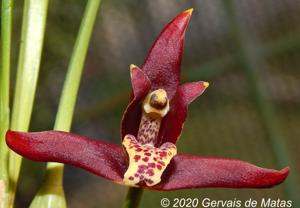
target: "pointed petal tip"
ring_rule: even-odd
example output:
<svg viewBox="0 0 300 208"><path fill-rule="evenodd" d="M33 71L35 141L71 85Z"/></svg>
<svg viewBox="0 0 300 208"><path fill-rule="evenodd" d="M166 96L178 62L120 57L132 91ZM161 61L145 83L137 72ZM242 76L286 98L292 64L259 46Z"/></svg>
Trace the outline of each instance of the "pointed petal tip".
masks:
<svg viewBox="0 0 300 208"><path fill-rule="evenodd" d="M186 14L190 16L192 15L194 9L192 8L186 10L182 13L185 14Z"/></svg>
<svg viewBox="0 0 300 208"><path fill-rule="evenodd" d="M203 82L203 87L204 85L205 89L208 87L209 87L209 82Z"/></svg>
<svg viewBox="0 0 300 208"><path fill-rule="evenodd" d="M280 171L283 172L287 173L286 172L288 173L290 169L290 167L288 166L284 168Z"/></svg>
<svg viewBox="0 0 300 208"><path fill-rule="evenodd" d="M270 177L270 181L267 183L261 186L261 188L269 188L280 184L284 182L288 176L289 174L290 167L286 167L280 170L273 170L272 177Z"/></svg>
<svg viewBox="0 0 300 208"><path fill-rule="evenodd" d="M134 70L132 69L137 68L137 66L133 64L130 64L130 70Z"/></svg>
<svg viewBox="0 0 300 208"><path fill-rule="evenodd" d="M279 184L281 183L287 178L289 174L290 168L289 166L283 168L280 170L275 171L277 172L277 183L275 184Z"/></svg>
<svg viewBox="0 0 300 208"><path fill-rule="evenodd" d="M289 175L290 167L288 166L284 168L279 171L282 176L283 180Z"/></svg>
<svg viewBox="0 0 300 208"><path fill-rule="evenodd" d="M130 67L130 72L131 78L133 73L134 68L137 68L137 66L133 64L130 64L129 69Z"/></svg>

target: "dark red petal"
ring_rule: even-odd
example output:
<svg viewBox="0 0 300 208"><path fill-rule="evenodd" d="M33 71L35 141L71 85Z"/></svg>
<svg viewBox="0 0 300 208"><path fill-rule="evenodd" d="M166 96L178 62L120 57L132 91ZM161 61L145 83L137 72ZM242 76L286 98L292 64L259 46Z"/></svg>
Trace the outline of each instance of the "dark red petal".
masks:
<svg viewBox="0 0 300 208"><path fill-rule="evenodd" d="M170 111L163 120L162 123L158 141L159 141L158 145L167 142L171 142L175 144L181 133L184 123L186 119L188 110L187 109L189 104L195 99L202 94L207 87L209 83L200 81L200 82L187 83L182 85L178 87L178 90L176 94L170 104Z"/></svg>
<svg viewBox="0 0 300 208"><path fill-rule="evenodd" d="M208 187L240 188L265 188L274 186L284 181L289 173L289 168L287 167L281 170L277 170L261 168L249 163L237 160L204 157L187 155L179 155L175 156L162 177L162 182L155 186L149 188L153 189L165 191L182 189L186 189Z"/></svg>
<svg viewBox="0 0 300 208"><path fill-rule="evenodd" d="M49 131L29 133L18 132L12 131L8 131L6 135L6 141L8 146L17 153L31 160L38 161L63 163L76 166L115 182L122 183L123 175L127 168L126 157L121 146L105 142L93 140L83 136L59 131Z"/></svg>
<svg viewBox="0 0 300 208"><path fill-rule="evenodd" d="M133 94L136 99L140 99L144 97L150 89L151 85L151 84L148 78L141 69L134 65L131 65L130 68L131 82L132 84Z"/></svg>
<svg viewBox="0 0 300 208"><path fill-rule="evenodd" d="M162 31L154 43L152 47L149 52L142 69L146 74L150 80L152 84L152 89L162 88L166 90L170 100L175 95L180 79L180 68L182 56L183 48L184 36L186 28L191 16L192 10L186 10L173 19Z"/></svg>
<svg viewBox="0 0 300 208"><path fill-rule="evenodd" d="M193 82L184 84L180 86L178 90L179 90L182 97L183 102L187 105L188 105L204 92L207 87L208 87L209 83L207 82L200 81L198 82Z"/></svg>
<svg viewBox="0 0 300 208"><path fill-rule="evenodd" d="M143 99L148 93L151 87L151 84L145 73L135 66L131 66L131 79L133 91L133 97L127 108L124 113L121 123L121 140L123 140L125 136L125 135L130 134L136 136L138 131L139 125L141 118L142 111L141 104L143 100Z"/></svg>

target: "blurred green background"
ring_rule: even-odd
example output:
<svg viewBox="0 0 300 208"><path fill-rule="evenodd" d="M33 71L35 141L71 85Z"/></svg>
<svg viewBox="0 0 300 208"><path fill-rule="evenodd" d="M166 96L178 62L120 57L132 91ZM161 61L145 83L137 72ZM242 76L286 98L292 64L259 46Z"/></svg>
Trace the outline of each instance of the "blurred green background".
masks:
<svg viewBox="0 0 300 208"><path fill-rule="evenodd" d="M287 182L272 189L203 189L169 192L145 192L140 207L160 207L160 199L164 197L197 197L201 200L206 197L214 199L236 199L245 200L251 198L259 200L263 197L279 198L288 200L300 193L296 189L300 184L300 158L299 154L300 140L300 89L300 1L292 0L256 0L224 1L197 0L191 1L175 0L103 0L97 20L90 46L83 76L72 128L73 132L116 143L120 143L119 132L119 123L129 98L130 90L129 63L141 66L148 50L161 29L174 17L183 10L193 7L194 12L187 31L182 66L182 82L204 80L210 82L210 86L205 93L190 106L188 119L178 145L178 153L189 153L199 155L236 158L269 168L281 168L286 165L291 166L291 174ZM59 98L66 71L86 2L77 0L50 0L45 40L40 75L30 131L39 131L53 128ZM70 208L89 207L120 207L128 188L119 186L77 168L66 166L64 181L68 204ZM45 164L24 160L17 199L17 207L27 207L40 184L43 177ZM15 1L13 24L13 69L16 68L23 5L21 1Z"/></svg>

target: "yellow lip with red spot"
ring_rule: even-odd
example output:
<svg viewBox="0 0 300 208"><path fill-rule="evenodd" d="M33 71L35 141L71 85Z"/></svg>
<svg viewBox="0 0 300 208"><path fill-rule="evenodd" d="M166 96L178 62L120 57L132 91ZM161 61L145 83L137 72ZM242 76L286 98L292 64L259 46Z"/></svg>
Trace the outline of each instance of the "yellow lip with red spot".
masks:
<svg viewBox="0 0 300 208"><path fill-rule="evenodd" d="M177 151L176 146L171 143L165 143L159 148L155 148L154 146L146 144L147 145L142 145L138 143L134 136L130 135L126 135L123 141L123 145L128 153L129 159L129 166L127 170L124 175L123 181L126 185L131 186L137 186L141 184L145 184L148 186L152 186L158 184L161 180L161 176L173 157L176 155Z"/></svg>

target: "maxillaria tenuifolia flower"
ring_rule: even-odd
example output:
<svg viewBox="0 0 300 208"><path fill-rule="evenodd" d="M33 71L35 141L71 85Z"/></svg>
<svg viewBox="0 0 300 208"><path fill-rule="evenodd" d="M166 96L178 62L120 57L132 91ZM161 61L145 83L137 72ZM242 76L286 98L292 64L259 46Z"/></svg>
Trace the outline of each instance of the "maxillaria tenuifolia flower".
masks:
<svg viewBox="0 0 300 208"><path fill-rule="evenodd" d="M187 115L187 107L194 99L201 95L208 86L208 82L197 82L180 84L180 68L182 56L184 36L186 28L191 16L192 10L186 10L180 14L165 27L153 45L141 69L134 65L130 65L130 71L133 93L129 104L124 114L121 124L121 132L122 146L96 140L70 133L58 131L50 131L27 133L8 131L6 137L7 144L12 150L29 159L37 161L44 161L59 162L79 167L122 185L142 187L157 190L172 190L207 187L256 188L271 187L282 182L288 175L290 169L275 170L261 168L243 161L219 158L214 158L181 154L177 154L176 142L180 135Z"/></svg>

